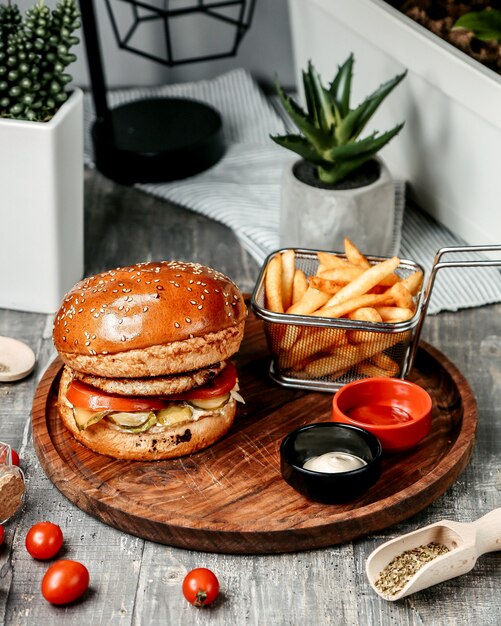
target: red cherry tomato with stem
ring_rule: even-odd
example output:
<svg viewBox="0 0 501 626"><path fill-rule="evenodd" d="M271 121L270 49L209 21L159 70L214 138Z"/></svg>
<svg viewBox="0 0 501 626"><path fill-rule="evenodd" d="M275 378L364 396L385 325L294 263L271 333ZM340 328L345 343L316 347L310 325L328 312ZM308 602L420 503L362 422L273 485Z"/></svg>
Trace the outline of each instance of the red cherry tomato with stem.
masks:
<svg viewBox="0 0 501 626"><path fill-rule="evenodd" d="M55 556L61 548L63 543L63 534L59 526L50 522L40 522L31 527L27 534L25 542L26 548L30 555L34 558L40 560L46 560Z"/></svg>
<svg viewBox="0 0 501 626"><path fill-rule="evenodd" d="M212 603L218 597L219 591L219 582L215 574L210 570L206 568L195 568L189 572L184 579L182 587L184 598L193 605L199 607L206 606Z"/></svg>
<svg viewBox="0 0 501 626"><path fill-rule="evenodd" d="M89 573L86 567L82 564L78 562L70 560L59 560L49 566L42 580L41 586L43 597L49 602L56 605L61 605L70 603L81 597L88 588L90 579Z"/></svg>

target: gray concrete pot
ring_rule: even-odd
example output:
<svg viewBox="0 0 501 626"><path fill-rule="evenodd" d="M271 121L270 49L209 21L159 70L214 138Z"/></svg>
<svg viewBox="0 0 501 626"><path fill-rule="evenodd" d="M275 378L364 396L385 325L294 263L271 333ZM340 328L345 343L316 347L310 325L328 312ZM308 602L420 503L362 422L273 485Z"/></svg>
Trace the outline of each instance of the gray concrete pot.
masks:
<svg viewBox="0 0 501 626"><path fill-rule="evenodd" d="M366 254L386 256L391 253L392 238L395 210L395 195L394 182L388 169L382 160L378 157L380 172L376 181L361 187L351 189L323 188L307 184L298 179L293 170L298 161L293 162L284 168L282 179L280 217L280 247L298 247L338 251L344 250L343 239L347 237Z"/></svg>

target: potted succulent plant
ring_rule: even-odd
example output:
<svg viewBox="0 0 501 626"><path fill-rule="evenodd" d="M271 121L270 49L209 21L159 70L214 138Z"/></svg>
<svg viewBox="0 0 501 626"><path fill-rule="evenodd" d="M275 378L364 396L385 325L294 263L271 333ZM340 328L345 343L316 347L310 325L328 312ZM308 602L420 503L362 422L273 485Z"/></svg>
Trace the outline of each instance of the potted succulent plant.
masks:
<svg viewBox="0 0 501 626"><path fill-rule="evenodd" d="M499 7L499 2L468 2L408 0L288 0L294 58L299 69L311 58L320 72L330 71L331 59L343 54L346 49L353 51L357 60L357 82L353 94L358 97L357 84L372 89L391 75L407 70L406 83L396 90L376 115L379 128L391 127L397 113L406 121L405 131L384 149L384 158L395 177L406 182L406 195L443 224L471 244L495 244L501 240L501 213L499 209L501 182L499 167L501 160L501 74L492 59L488 67L439 36L442 26L452 27L458 14L436 22L437 32L433 32L397 8L420 4L428 9L434 18L443 7L464 11L466 5ZM479 43L479 29L475 25L476 39L458 29L454 31L456 37L476 51L499 48L499 44L491 40L488 46ZM498 17L494 15L487 16L491 24L489 38L497 32Z"/></svg>
<svg viewBox="0 0 501 626"><path fill-rule="evenodd" d="M350 102L353 76L354 56L350 55L338 70L329 86L325 86L311 61L302 75L306 110L285 93L277 81L277 92L284 108L301 133L271 137L276 143L299 154L301 158L285 168L282 182L281 197L280 242L285 247L310 247L326 249L341 249L345 237L351 238L372 254L389 254L392 241L395 200L393 180L383 160L376 154L404 127L402 123L380 134L376 131L362 137L362 133L381 103L405 76L405 72L384 83L353 109Z"/></svg>
<svg viewBox="0 0 501 626"><path fill-rule="evenodd" d="M0 216L4 235L0 252L1 266L10 268L2 281L0 307L49 313L56 310L63 295L83 274L83 96L81 90L69 86L71 79L65 69L76 58L69 49L79 41L73 33L79 26L79 12L74 0L61 0L52 10L41 0L36 0L35 4L23 15L17 5L11 2L0 4L0 134L2 138L0 153Z"/></svg>

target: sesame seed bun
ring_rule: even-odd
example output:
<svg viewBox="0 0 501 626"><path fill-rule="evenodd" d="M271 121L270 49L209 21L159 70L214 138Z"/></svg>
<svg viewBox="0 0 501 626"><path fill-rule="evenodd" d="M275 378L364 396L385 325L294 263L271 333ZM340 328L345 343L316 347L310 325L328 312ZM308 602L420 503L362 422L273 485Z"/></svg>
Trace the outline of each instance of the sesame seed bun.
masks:
<svg viewBox="0 0 501 626"><path fill-rule="evenodd" d="M79 282L66 296L55 318L53 333L54 344L64 362L80 372L105 377L138 377L168 375L206 367L230 357L237 351L243 336L244 322L247 311L242 295L234 283L220 272L198 264L172 261L170 262L142 263L101 273Z"/></svg>

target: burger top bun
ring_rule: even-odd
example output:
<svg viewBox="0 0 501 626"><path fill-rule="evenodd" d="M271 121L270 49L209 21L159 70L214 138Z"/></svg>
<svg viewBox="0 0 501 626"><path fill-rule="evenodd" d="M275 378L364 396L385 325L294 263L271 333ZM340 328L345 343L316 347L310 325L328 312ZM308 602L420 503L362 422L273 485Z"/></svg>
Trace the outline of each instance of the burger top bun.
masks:
<svg viewBox="0 0 501 626"><path fill-rule="evenodd" d="M156 376L194 370L228 358L238 350L243 334L243 328L247 310L242 295L234 283L220 272L198 264L172 261L144 263L112 270L87 278L76 284L64 299L54 321L53 336L54 344L64 362L78 371L99 376L112 377L133 377Z"/></svg>

